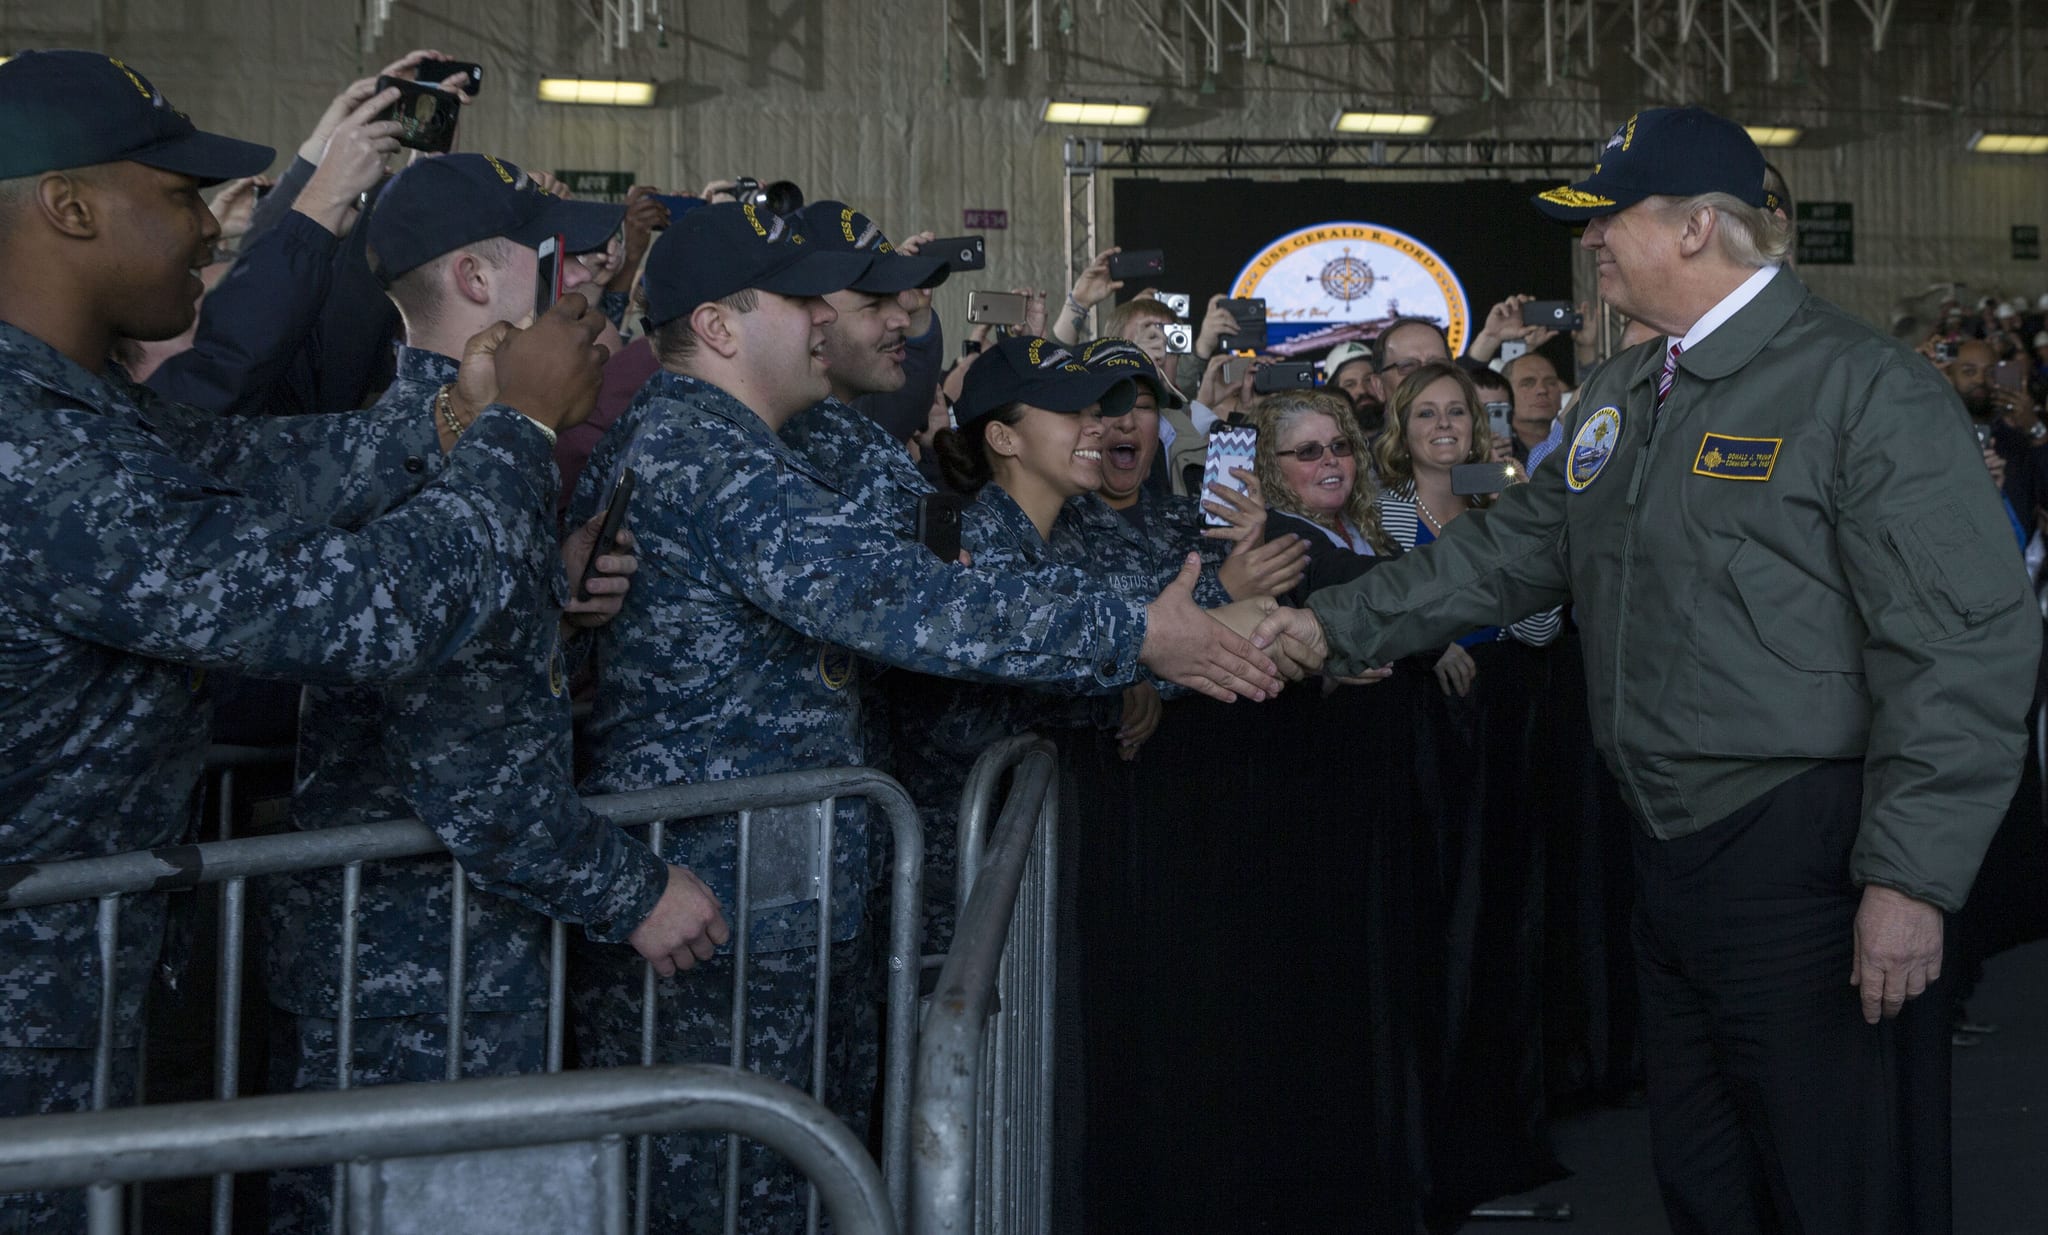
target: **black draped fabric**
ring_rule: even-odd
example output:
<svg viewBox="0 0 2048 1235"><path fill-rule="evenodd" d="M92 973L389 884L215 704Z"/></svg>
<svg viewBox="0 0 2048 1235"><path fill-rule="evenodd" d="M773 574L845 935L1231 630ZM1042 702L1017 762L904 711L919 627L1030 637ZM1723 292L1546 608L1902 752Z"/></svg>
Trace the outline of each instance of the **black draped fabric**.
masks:
<svg viewBox="0 0 2048 1235"><path fill-rule="evenodd" d="M1478 669L1468 696L1446 695L1433 679L1434 654L1402 662L1396 673L1428 682L1415 718L1417 777L1427 787L1415 818L1424 882L1418 900L1438 916L1424 925L1435 953L1423 959L1436 973L1424 992L1436 1006L1425 1008L1425 1075L1434 1079L1427 1096L1427 1211L1431 1231L1455 1231L1476 1204L1558 1179L1566 1173L1550 1152L1544 1128L1543 1044L1545 883L1545 835L1552 810L1538 795L1542 729L1549 712L1549 651L1505 640L1468 649Z"/></svg>
<svg viewBox="0 0 2048 1235"><path fill-rule="evenodd" d="M1095 1232L1297 1231L1314 1222L1332 1229L1410 1234L1421 1229L1417 1184L1423 1154L1416 928L1424 916L1414 910L1412 724L1420 683L1408 679L1323 696L1310 684L1263 705L1176 701L1136 762L1124 765L1105 743L1074 755L1080 814L1080 921L1087 1050L1086 1227Z"/></svg>

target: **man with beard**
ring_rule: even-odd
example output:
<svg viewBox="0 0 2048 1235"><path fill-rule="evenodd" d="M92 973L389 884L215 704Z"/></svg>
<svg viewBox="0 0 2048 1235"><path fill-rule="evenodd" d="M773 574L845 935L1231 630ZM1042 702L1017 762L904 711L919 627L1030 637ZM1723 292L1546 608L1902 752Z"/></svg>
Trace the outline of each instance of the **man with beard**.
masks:
<svg viewBox="0 0 2048 1235"><path fill-rule="evenodd" d="M1986 437L1989 447L2004 463L2003 492L2025 525L2031 526L2034 509L2041 496L2035 449L2048 439L2048 427L2041 423L2032 399L2025 389L2010 389L1993 384L1991 375L1998 358L1992 344L1979 340L1969 340L1957 345L1954 359L1946 368L1947 375L1974 423Z"/></svg>
<svg viewBox="0 0 2048 1235"><path fill-rule="evenodd" d="M1376 430L1384 414L1383 404L1378 395L1374 378L1373 349L1369 343L1347 342L1335 346L1322 361L1326 387L1337 389L1350 400L1361 427L1370 433Z"/></svg>

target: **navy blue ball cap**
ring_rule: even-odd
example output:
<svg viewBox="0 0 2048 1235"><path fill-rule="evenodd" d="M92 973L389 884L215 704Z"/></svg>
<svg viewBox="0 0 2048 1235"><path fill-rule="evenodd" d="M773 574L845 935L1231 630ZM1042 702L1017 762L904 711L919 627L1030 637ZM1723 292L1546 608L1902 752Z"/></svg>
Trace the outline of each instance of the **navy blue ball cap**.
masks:
<svg viewBox="0 0 2048 1235"><path fill-rule="evenodd" d="M829 249L813 241L798 216L782 217L752 203L717 203L694 210L661 234L650 250L643 277L647 312L642 322L648 330L690 314L698 307L752 289L796 297L820 296L852 287L867 271L875 256L871 253Z"/></svg>
<svg viewBox="0 0 2048 1235"><path fill-rule="evenodd" d="M1619 212L1651 196L1691 197L1712 192L1725 192L1748 204L1768 208L1775 204L1764 188L1765 157L1742 127L1701 107L1647 109L1629 118L1607 141L1590 177L1534 196L1533 204L1546 215L1559 221L1576 222Z"/></svg>
<svg viewBox="0 0 2048 1235"><path fill-rule="evenodd" d="M89 50L24 51L0 66L0 131L8 135L0 147L0 180L53 171L126 161L194 177L204 185L257 174L274 161L274 148L200 131L185 114L176 110L146 78L119 60Z"/></svg>
<svg viewBox="0 0 2048 1235"><path fill-rule="evenodd" d="M551 236L562 235L570 255L605 247L624 219L624 205L560 199L544 189L517 166L482 154L460 153L420 160L403 169L382 188L366 222L371 267L385 285L436 258L482 240L501 237L534 249Z"/></svg>
<svg viewBox="0 0 2048 1235"><path fill-rule="evenodd" d="M821 248L872 254L874 259L867 273L852 285L852 290L876 295L892 295L909 289L930 289L944 282L950 272L944 257L900 254L879 228L869 217L835 200L809 203L800 213L804 230Z"/></svg>
<svg viewBox="0 0 2048 1235"><path fill-rule="evenodd" d="M1117 338L1101 338L1082 344L1082 362L1092 369L1129 378L1152 389L1159 408L1179 408L1186 405L1186 400L1166 378L1149 355L1128 340Z"/></svg>
<svg viewBox="0 0 2048 1235"><path fill-rule="evenodd" d="M1137 371L1120 365L1088 365L1081 350L1041 337L1008 337L982 352L968 369L960 397L953 406L955 422L963 428L1015 402L1052 412L1077 413L1099 404L1101 417L1116 418L1128 411L1135 401Z"/></svg>

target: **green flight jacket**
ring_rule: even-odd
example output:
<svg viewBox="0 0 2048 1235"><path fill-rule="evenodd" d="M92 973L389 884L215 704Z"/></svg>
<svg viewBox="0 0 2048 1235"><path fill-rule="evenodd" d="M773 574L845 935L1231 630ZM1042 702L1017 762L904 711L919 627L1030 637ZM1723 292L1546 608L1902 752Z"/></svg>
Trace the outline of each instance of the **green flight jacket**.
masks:
<svg viewBox="0 0 2048 1235"><path fill-rule="evenodd" d="M1654 399L1668 339L1640 345L1601 368L1574 402L1563 444L1528 483L1454 522L1439 542L1308 600L1330 637L1330 671L1344 675L1563 603L1574 603L1583 637L1595 741L1644 827L1665 840L1698 831L1822 760L1864 761L1863 817L1850 868L1856 883L1885 885L1951 910L1959 908L2018 782L2043 621L1960 400L1931 364L1814 295L1787 269L1681 360L1674 389L1660 413Z"/></svg>

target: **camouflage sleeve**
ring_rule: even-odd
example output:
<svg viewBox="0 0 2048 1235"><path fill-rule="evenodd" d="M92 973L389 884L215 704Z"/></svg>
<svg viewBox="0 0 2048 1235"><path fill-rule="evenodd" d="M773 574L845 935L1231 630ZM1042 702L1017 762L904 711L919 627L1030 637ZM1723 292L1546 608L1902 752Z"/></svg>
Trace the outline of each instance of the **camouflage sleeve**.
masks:
<svg viewBox="0 0 2048 1235"><path fill-rule="evenodd" d="M169 661L300 681L342 683L390 679L442 664L511 600L534 537L553 543L554 466L546 437L511 408L493 407L473 424L440 480L398 510L354 533L291 520L162 450L143 432L106 433L106 418L80 412L69 435L0 458L0 525L19 530L0 545L0 589L25 610L47 614L50 626L81 639Z"/></svg>
<svg viewBox="0 0 2048 1235"><path fill-rule="evenodd" d="M219 417L177 404L159 404L148 411L157 429L181 459L224 484L295 517L355 528L408 500L441 471L445 462L429 404L423 401L414 405L383 407L357 413L266 417Z"/></svg>
<svg viewBox="0 0 2048 1235"><path fill-rule="evenodd" d="M871 516L777 460L729 470L715 492L700 495L695 504L702 534L711 540L709 559L725 571L729 584L760 608L807 635L897 666L934 674L987 680L1120 687L1136 679L1146 622L1145 604L1095 587L1058 592L1033 578L943 563L921 545L902 541L878 527Z"/></svg>
<svg viewBox="0 0 2048 1235"><path fill-rule="evenodd" d="M472 883L555 918L582 924L593 941L622 942L644 920L667 887L667 866L648 847L584 807L572 787L570 716L565 674L553 641L556 624L551 608L530 621L525 655L462 655L442 672L404 680L385 691L385 744L389 765L398 769L408 802L459 859Z"/></svg>

